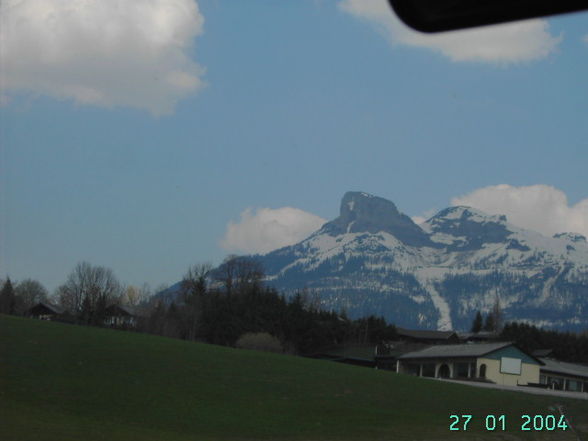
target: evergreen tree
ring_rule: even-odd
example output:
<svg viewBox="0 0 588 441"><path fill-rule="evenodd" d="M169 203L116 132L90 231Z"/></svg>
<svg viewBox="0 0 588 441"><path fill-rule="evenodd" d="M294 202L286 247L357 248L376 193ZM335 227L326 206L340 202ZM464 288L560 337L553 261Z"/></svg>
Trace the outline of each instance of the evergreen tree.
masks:
<svg viewBox="0 0 588 441"><path fill-rule="evenodd" d="M496 327L496 322L495 317L493 312L490 312L486 317L483 328L484 331L493 332L495 331Z"/></svg>
<svg viewBox="0 0 588 441"><path fill-rule="evenodd" d="M8 277L0 292L0 313L9 314L14 314L16 305L16 298L13 286L9 278Z"/></svg>
<svg viewBox="0 0 588 441"><path fill-rule="evenodd" d="M483 318L481 312L478 310L474 319L472 323L471 330L471 332L476 333L480 332L482 330L483 324Z"/></svg>
<svg viewBox="0 0 588 441"><path fill-rule="evenodd" d="M495 300L492 311L494 322L492 331L498 333L502 330L503 324L503 315L502 308L500 303L500 299L498 295L496 295Z"/></svg>

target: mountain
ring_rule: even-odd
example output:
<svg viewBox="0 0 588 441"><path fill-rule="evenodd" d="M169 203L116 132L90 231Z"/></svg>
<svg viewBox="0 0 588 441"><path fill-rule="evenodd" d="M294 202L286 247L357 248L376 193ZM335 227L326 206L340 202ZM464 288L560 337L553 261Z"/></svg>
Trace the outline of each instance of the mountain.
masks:
<svg viewBox="0 0 588 441"><path fill-rule="evenodd" d="M267 275L266 282L289 294L305 288L317 294L324 308L338 310L343 309L353 318L369 314L383 315L388 321L407 327L449 329L468 329L477 310L489 311L499 295L506 320L523 320L542 326L571 330L588 329L588 245L584 236L573 233L560 233L551 238L510 224L504 216L489 215L474 209L462 206L445 208L419 226L401 212L391 201L361 192L348 192L343 196L339 216L299 243L276 250L264 255L250 256L262 263Z"/></svg>

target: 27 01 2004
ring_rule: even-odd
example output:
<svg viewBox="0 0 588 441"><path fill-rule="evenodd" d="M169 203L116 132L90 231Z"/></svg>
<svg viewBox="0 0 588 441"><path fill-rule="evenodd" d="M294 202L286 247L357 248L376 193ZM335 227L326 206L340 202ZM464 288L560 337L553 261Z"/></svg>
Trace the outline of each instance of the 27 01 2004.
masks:
<svg viewBox="0 0 588 441"><path fill-rule="evenodd" d="M452 414L450 417L449 431L466 431L471 427L470 422L479 422L486 431L506 431L508 426L506 415L496 415L490 414L480 418L474 418L474 416L469 414L464 414L460 415ZM525 414L520 417L518 428L521 431L551 431L560 430L565 431L569 428L565 415L529 415Z"/></svg>

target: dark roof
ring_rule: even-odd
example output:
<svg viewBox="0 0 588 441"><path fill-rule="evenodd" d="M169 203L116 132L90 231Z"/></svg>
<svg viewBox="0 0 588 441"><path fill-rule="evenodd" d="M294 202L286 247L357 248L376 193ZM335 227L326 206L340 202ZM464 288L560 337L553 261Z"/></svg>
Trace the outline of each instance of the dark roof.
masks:
<svg viewBox="0 0 588 441"><path fill-rule="evenodd" d="M495 339L499 336L495 333L490 331L481 331L476 333L474 332L462 332L458 333L459 338L465 340L488 340Z"/></svg>
<svg viewBox="0 0 588 441"><path fill-rule="evenodd" d="M424 330L413 330L397 327L396 330L398 335L408 337L419 339L426 339L447 340L453 336L457 337L457 333L453 331Z"/></svg>
<svg viewBox="0 0 588 441"><path fill-rule="evenodd" d="M421 342L412 342L398 341L396 342L391 342L385 345L379 345L377 355L376 353L376 358L391 358L395 359L402 355L406 353L413 352L423 349L429 346L429 344Z"/></svg>
<svg viewBox="0 0 588 441"><path fill-rule="evenodd" d="M539 349L532 352L532 355L536 357L548 357L553 351L553 349Z"/></svg>
<svg viewBox="0 0 588 441"><path fill-rule="evenodd" d="M431 346L422 350L408 353L400 356L399 359L412 359L431 358L454 357L479 357L496 351L497 350L513 345L513 342L497 342L493 343L471 344L439 345Z"/></svg>
<svg viewBox="0 0 588 441"><path fill-rule="evenodd" d="M34 310L40 308L44 308L51 312L55 314L61 314L65 313L65 310L59 306L44 302L39 302L39 303L30 308L29 308L28 312L30 313Z"/></svg>
<svg viewBox="0 0 588 441"><path fill-rule="evenodd" d="M558 374L575 376L578 377L582 377L588 379L588 366L583 365L564 362L548 358L539 358L545 364L540 369L542 371L546 371Z"/></svg>
<svg viewBox="0 0 588 441"><path fill-rule="evenodd" d="M108 313L118 313L118 315L122 315L135 316L137 315L135 310L132 307L114 304L107 306L106 311Z"/></svg>

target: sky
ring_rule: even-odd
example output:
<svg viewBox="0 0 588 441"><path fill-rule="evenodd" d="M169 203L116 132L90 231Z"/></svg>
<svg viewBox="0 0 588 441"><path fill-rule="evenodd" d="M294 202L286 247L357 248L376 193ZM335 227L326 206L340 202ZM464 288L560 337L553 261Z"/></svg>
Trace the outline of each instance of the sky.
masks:
<svg viewBox="0 0 588 441"><path fill-rule="evenodd" d="M189 265L207 262L218 264L230 253L263 253L301 240L338 214L340 199L346 191L365 191L388 199L418 223L448 205L469 205L492 214L506 214L512 223L550 235L567 230L588 235L588 12L437 35L425 35L409 30L396 19L384 0L221 1L217 0L0 0L0 278L37 279L53 292L81 260L111 268L123 283L156 287L179 281Z"/></svg>

